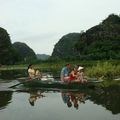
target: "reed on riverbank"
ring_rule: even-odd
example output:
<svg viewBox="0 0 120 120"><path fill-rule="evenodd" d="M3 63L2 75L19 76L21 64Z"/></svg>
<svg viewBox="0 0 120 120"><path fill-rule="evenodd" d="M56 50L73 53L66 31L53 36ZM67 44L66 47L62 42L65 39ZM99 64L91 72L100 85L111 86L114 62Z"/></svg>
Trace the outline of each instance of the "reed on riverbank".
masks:
<svg viewBox="0 0 120 120"><path fill-rule="evenodd" d="M93 67L88 67L86 70L86 74L91 77L95 76L93 77L99 77L104 76L104 78L115 79L113 78L120 77L120 64L116 65L109 62L104 62L102 63L98 62L97 65L91 66Z"/></svg>
<svg viewBox="0 0 120 120"><path fill-rule="evenodd" d="M37 69L38 69L43 72L51 72L55 74L55 75L59 75L60 73L61 68L67 63L70 63L71 65L71 67L75 65L80 65L84 67L85 69L85 74L90 77L99 77L104 76L106 78L111 78L111 79L115 78L119 78L120 76L120 62L115 60L103 61L80 61L76 60L78 61L68 61L70 62L65 61L61 61L54 63L46 62L38 64L34 64L34 68ZM0 67L0 70L17 70L21 69L22 71L22 69L27 70L27 68L28 64L23 64L25 65L14 65L4 66Z"/></svg>

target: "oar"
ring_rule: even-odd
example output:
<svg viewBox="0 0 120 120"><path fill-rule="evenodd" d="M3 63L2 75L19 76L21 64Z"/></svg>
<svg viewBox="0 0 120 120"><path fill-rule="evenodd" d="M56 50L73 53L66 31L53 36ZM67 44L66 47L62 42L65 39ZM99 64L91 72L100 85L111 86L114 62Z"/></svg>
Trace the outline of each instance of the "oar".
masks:
<svg viewBox="0 0 120 120"><path fill-rule="evenodd" d="M13 88L17 86L31 81L35 79L37 78L35 78L31 79L27 77L25 81L18 83L9 87L9 88ZM23 78L18 78L19 80L23 80Z"/></svg>
<svg viewBox="0 0 120 120"><path fill-rule="evenodd" d="M39 79L37 77L30 79L29 77L25 77L26 80L17 84L11 86L8 88L13 88L21 84L28 83L26 82L31 82L32 80ZM24 78L17 78L20 80L24 80Z"/></svg>
<svg viewBox="0 0 120 120"><path fill-rule="evenodd" d="M13 88L21 84L23 84L27 82L30 82L30 80L25 80L27 81L21 82L19 83L11 86L8 88Z"/></svg>

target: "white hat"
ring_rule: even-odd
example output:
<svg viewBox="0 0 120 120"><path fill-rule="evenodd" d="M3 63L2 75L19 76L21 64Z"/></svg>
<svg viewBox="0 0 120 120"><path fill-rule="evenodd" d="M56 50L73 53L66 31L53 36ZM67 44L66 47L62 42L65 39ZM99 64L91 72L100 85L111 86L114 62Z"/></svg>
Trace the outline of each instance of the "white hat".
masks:
<svg viewBox="0 0 120 120"><path fill-rule="evenodd" d="M79 65L78 71L82 70L83 69L85 68L80 66Z"/></svg>

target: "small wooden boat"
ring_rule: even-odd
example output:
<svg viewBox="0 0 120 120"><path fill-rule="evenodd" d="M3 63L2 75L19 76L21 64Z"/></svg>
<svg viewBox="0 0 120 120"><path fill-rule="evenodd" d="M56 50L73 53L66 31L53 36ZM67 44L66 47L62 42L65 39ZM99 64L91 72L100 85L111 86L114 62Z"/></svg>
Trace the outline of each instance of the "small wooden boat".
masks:
<svg viewBox="0 0 120 120"><path fill-rule="evenodd" d="M20 85L18 84L22 84L26 87L33 88L52 88L67 89L77 89L88 88L92 88L96 86L97 84L102 82L102 80L89 80L88 82L84 83L65 83L61 81L46 80L44 81L36 79L32 79L34 80L26 80L13 86L10 87L14 87Z"/></svg>

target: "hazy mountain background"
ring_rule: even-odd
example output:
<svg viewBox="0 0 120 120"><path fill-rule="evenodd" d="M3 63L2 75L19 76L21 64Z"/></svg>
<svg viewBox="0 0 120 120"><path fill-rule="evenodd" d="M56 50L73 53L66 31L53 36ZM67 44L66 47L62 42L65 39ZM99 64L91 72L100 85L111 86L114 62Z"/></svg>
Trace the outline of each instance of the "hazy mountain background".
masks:
<svg viewBox="0 0 120 120"><path fill-rule="evenodd" d="M89 60L87 59L95 60L114 59L120 59L120 16L118 15L112 14L102 21L100 21L100 24L94 26L84 32L84 31L79 32L81 33L70 33L63 36L55 45L51 57L50 55L40 54L36 54L33 49L29 47L26 43L16 42L12 44L11 41L11 39L9 33L5 29L0 27L0 64L8 64L25 63L23 62L28 63L39 60L46 60L50 58L63 59L78 59Z"/></svg>

